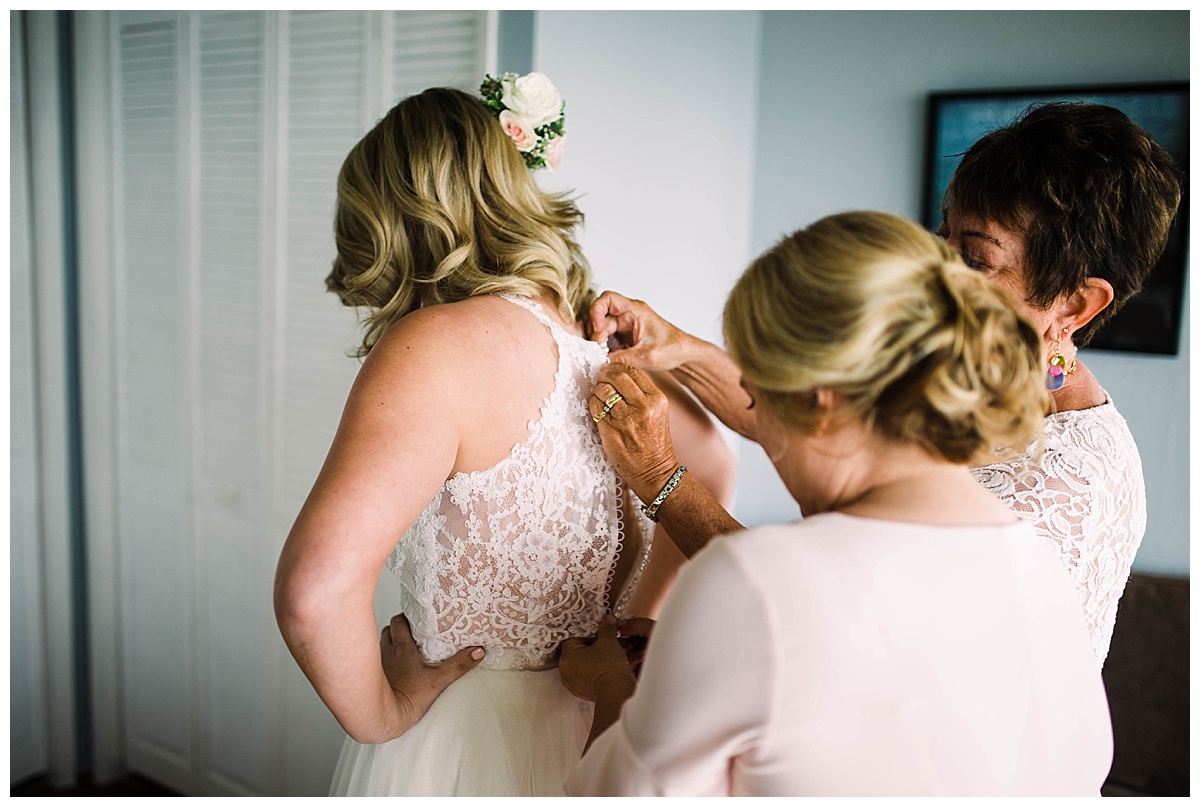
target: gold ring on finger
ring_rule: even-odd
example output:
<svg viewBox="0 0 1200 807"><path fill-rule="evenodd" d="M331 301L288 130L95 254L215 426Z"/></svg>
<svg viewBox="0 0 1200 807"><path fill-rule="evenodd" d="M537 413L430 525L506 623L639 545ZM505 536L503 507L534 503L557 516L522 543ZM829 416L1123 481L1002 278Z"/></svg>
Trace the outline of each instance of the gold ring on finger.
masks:
<svg viewBox="0 0 1200 807"><path fill-rule="evenodd" d="M605 402L605 409L608 410L612 408L617 402L625 400L624 399L620 392L615 392L609 396Z"/></svg>
<svg viewBox="0 0 1200 807"><path fill-rule="evenodd" d="M608 407L606 407L599 412L593 415L592 416L594 422L599 423L610 411Z"/></svg>

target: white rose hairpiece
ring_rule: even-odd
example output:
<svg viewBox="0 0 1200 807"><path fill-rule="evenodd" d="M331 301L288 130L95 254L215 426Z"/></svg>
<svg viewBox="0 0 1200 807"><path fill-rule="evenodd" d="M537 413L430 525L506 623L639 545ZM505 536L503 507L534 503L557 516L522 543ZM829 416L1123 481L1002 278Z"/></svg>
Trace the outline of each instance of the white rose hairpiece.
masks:
<svg viewBox="0 0 1200 807"><path fill-rule="evenodd" d="M484 102L497 115L502 126L522 154L528 167L532 169L545 167L553 173L559 167L565 135L565 105L557 89L545 75L538 71L522 76L512 73L504 73L500 77L486 76L480 87L480 92Z"/></svg>

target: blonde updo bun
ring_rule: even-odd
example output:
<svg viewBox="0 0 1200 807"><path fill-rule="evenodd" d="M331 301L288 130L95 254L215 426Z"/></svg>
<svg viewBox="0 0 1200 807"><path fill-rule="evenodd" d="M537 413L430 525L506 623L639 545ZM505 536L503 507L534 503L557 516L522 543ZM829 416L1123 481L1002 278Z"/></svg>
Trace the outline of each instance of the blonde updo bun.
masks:
<svg viewBox="0 0 1200 807"><path fill-rule="evenodd" d="M942 240L904 218L878 212L849 212L828 217L787 237L755 261L736 283L724 311L726 345L748 381L762 391L762 402L781 423L808 432L828 413L816 410L814 391L826 387L846 400L843 414L857 417L884 439L919 445L931 455L957 463L980 461L1002 446L1023 449L1039 434L1046 405L1040 336L1032 324L1013 308L1005 294L980 274L965 267Z"/></svg>
<svg viewBox="0 0 1200 807"><path fill-rule="evenodd" d="M334 230L337 254L325 285L347 305L367 308L364 338L357 355L365 356L389 325L418 307L504 291L532 298L550 291L564 317L573 321L584 316L594 297L588 265L573 235L584 217L569 198L544 192L534 182L519 151L481 100L457 90L437 87L401 101L350 151L339 173Z"/></svg>

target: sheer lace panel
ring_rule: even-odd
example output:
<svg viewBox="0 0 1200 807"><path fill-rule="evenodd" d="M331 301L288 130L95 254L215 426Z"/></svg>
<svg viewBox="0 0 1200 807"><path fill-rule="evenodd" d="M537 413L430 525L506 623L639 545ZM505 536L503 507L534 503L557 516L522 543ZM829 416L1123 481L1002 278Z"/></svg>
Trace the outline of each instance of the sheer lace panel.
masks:
<svg viewBox="0 0 1200 807"><path fill-rule="evenodd" d="M618 476L604 454L586 405L596 373L607 360L606 348L567 333L531 301L506 294L499 296L532 312L552 333L559 354L553 389L524 439L497 466L452 477L400 540L387 563L402 585L403 608L425 657L436 662L469 645L483 645L488 651L482 667L532 669L551 665L557 646L568 636L591 635L607 608L611 573L622 538L621 489ZM638 512L640 533L648 537L651 532ZM636 584L638 563L625 591ZM641 549L643 559L649 550L648 538Z"/></svg>
<svg viewBox="0 0 1200 807"><path fill-rule="evenodd" d="M1102 664L1108 653L1120 598L1130 574L1131 566L1146 529L1145 491L1140 456L1126 423L1110 401L1091 409L1052 414L1045 420L1045 451L1039 459L1030 452L1015 461L973 468L976 478L1020 516L1033 522L1038 534L1053 544L1058 550L1080 594L1098 662Z"/></svg>

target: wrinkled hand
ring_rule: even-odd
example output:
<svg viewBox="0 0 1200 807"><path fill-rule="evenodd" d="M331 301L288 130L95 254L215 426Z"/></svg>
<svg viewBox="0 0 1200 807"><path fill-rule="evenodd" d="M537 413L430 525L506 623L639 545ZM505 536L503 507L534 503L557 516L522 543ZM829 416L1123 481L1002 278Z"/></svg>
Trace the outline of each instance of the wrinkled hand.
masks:
<svg viewBox="0 0 1200 807"><path fill-rule="evenodd" d="M624 364L609 364L601 367L588 407L593 419L604 409L606 401L617 391L622 397L597 424L603 449L626 484L645 502L651 502L679 466L670 437L668 399L644 371Z"/></svg>
<svg viewBox="0 0 1200 807"><path fill-rule="evenodd" d="M451 683L476 666L483 657L485 651L478 647L467 647L440 663L427 662L416 645L407 619L402 613L391 618L391 623L382 630L380 641L381 658L384 672L396 698L404 722L403 731L412 726L426 713L434 701Z"/></svg>
<svg viewBox="0 0 1200 807"><path fill-rule="evenodd" d="M560 645L559 670L562 683L576 697L596 703L601 691L618 692L627 697L636 687L636 678L618 638L617 621L610 615L606 615L602 620L594 639L569 638Z"/></svg>
<svg viewBox="0 0 1200 807"><path fill-rule="evenodd" d="M610 360L636 366L647 371L667 371L679 366L686 358L684 349L689 335L661 317L644 302L631 299L612 291L606 291L597 298L590 310L593 340L602 344L608 343L610 338L616 336L620 346L609 353Z"/></svg>

